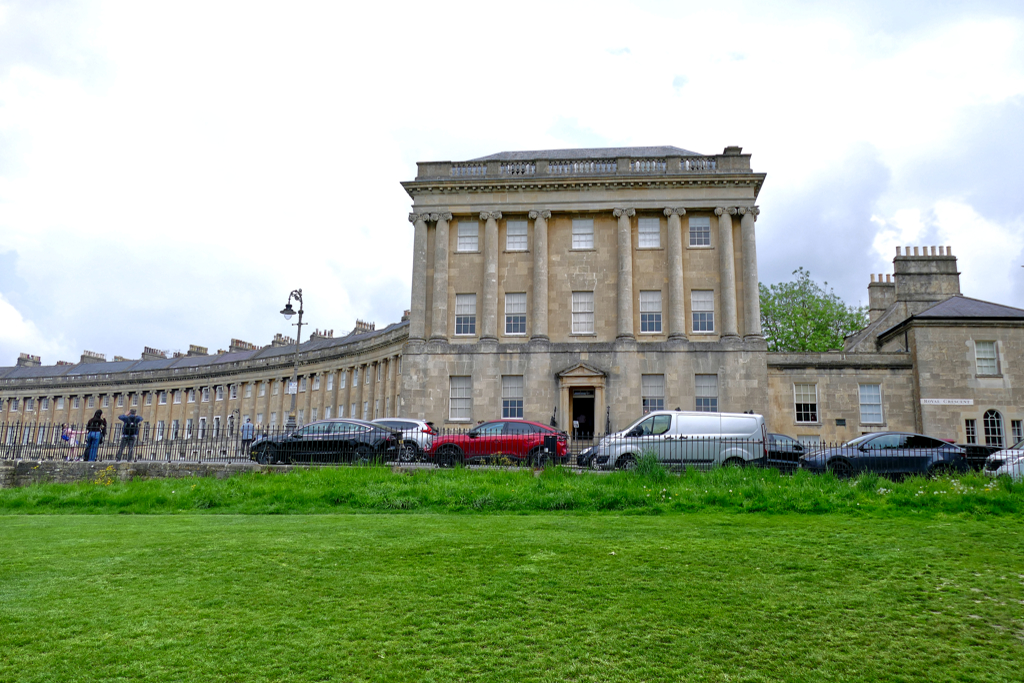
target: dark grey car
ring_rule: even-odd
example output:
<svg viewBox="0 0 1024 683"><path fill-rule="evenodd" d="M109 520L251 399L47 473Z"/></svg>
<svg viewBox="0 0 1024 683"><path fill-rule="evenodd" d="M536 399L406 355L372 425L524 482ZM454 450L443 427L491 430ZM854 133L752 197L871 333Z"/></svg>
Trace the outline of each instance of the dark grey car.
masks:
<svg viewBox="0 0 1024 683"><path fill-rule="evenodd" d="M929 475L965 472L969 470L964 449L953 444L920 434L899 432L883 432L864 435L835 448L826 448L804 456L800 458L800 467L811 472L821 473L829 471L841 478L851 477L865 471L888 475L920 474Z"/></svg>

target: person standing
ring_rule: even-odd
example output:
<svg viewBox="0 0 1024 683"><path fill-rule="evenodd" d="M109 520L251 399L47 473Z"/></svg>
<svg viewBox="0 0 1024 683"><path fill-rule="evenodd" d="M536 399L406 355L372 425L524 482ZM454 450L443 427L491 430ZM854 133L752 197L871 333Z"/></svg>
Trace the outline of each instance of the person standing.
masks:
<svg viewBox="0 0 1024 683"><path fill-rule="evenodd" d="M240 433L242 448L242 455L248 458L250 447L254 439L254 433L255 427L251 422L249 417L247 416L244 423L240 429Z"/></svg>
<svg viewBox="0 0 1024 683"><path fill-rule="evenodd" d="M133 458L134 446L137 438L138 430L138 425L142 422L142 418L136 414L136 409L132 408L128 414L122 415L117 418L124 423L120 445L115 460L120 461L123 452L127 446L127 451L126 460L130 462Z"/></svg>
<svg viewBox="0 0 1024 683"><path fill-rule="evenodd" d="M84 456L84 461L96 461L98 458L98 449L100 445L105 437L107 428L107 422L102 416L102 410L96 410L93 417L86 423L86 444Z"/></svg>

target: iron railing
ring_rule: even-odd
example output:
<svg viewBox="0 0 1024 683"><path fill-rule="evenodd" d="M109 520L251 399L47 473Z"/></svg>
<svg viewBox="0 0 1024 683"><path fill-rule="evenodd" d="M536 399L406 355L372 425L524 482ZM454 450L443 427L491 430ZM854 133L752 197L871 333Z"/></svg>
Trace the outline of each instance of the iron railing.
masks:
<svg viewBox="0 0 1024 683"><path fill-rule="evenodd" d="M831 472L844 477L867 471L889 474L960 472L984 467L986 461L968 447L910 441L884 448L864 448L834 444L770 443L767 447L759 440L673 435L595 435L531 429L526 423L512 427L521 433L489 433L488 424L469 429L396 432L384 428L370 429L342 421L323 421L292 430L281 427L253 429L252 439L242 439L242 428L199 427L188 433L160 432L143 423L136 438L124 436L122 423L108 426L108 433L96 450L97 461L128 460L202 462L237 462L254 460L268 464L289 463L336 464L378 462L430 466L541 466L551 463L568 467L606 470L631 468L652 455L664 466L672 470L709 469L725 465L769 467L789 472L802 468L814 472ZM0 460L83 460L87 453L87 434L80 425L45 425L17 422L0 424Z"/></svg>

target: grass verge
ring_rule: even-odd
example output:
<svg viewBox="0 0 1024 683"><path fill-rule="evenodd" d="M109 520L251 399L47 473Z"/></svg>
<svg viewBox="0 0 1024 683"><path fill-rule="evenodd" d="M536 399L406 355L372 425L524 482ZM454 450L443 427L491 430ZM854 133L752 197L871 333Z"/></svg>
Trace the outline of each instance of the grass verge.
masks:
<svg viewBox="0 0 1024 683"><path fill-rule="evenodd" d="M668 475L659 467L601 475L550 468L537 477L532 472L475 469L425 470L397 474L386 468L328 467L296 470L288 474L248 474L221 480L209 478L117 481L111 472L100 472L94 482L37 485L0 491L0 514L103 513L170 514L202 512L232 514L296 514L403 511L472 513L476 512L607 511L647 514L717 510L740 512L871 513L925 512L958 515L1015 515L1024 513L1024 484L972 474L953 478L927 479L915 477L895 482L871 474L847 481L802 472L786 477L772 470L722 468L707 473L690 471L681 476Z"/></svg>

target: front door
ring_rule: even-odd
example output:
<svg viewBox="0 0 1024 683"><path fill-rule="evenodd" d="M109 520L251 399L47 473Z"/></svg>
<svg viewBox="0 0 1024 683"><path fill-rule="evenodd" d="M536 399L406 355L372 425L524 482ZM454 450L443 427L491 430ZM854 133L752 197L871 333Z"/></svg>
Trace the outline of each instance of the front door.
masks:
<svg viewBox="0 0 1024 683"><path fill-rule="evenodd" d="M571 416L573 432L573 437L579 439L592 439L595 432L595 390L591 388L571 389Z"/></svg>

